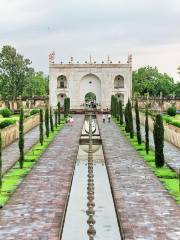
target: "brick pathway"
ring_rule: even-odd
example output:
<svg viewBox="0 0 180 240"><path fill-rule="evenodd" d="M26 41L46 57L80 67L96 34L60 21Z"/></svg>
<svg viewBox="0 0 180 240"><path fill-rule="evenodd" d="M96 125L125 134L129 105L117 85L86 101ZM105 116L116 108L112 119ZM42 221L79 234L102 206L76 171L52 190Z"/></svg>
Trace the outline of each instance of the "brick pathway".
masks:
<svg viewBox="0 0 180 240"><path fill-rule="evenodd" d="M58 240L58 234L63 214L64 209L70 186L74 165L78 150L79 142L83 121L83 116L75 116L75 123L73 127L66 125L61 131L45 153L42 156L29 175L27 175L24 181L13 195L8 203L0 212L0 239L7 240L16 240L14 239L23 240Z"/></svg>
<svg viewBox="0 0 180 240"><path fill-rule="evenodd" d="M3 162L2 169L2 173L6 172L9 168L11 168L14 163L19 159L19 153L18 140L15 141L4 149L3 148L2 157ZM34 128L27 133L25 135L25 151L27 151L38 141L39 137L39 126L38 126Z"/></svg>
<svg viewBox="0 0 180 240"><path fill-rule="evenodd" d="M128 142L120 132L114 123L109 123L103 124L100 115L98 119L104 152L106 161L111 183L117 211L118 217L121 221L122 226L125 234L126 239L167 240L171 239L175 240L180 239L180 208L171 197L151 171L143 160Z"/></svg>

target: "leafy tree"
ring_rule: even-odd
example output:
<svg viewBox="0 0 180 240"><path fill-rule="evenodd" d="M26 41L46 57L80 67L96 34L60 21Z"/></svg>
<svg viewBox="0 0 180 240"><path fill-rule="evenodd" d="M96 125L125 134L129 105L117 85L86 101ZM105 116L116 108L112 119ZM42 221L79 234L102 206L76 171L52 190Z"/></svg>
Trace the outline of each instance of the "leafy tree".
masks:
<svg viewBox="0 0 180 240"><path fill-rule="evenodd" d="M164 166L164 154L163 150L164 146L164 130L162 116L159 114L157 114L155 120L154 125L153 136L154 134L155 151L155 161L156 167L158 167L159 168Z"/></svg>
<svg viewBox="0 0 180 240"><path fill-rule="evenodd" d="M174 90L175 96L180 98L180 82L177 82L174 87Z"/></svg>
<svg viewBox="0 0 180 240"><path fill-rule="evenodd" d="M33 69L30 75L29 76L29 80L28 78L23 92L24 97L25 96L44 96L47 94L46 90L47 92L46 86L48 82L46 78L44 76L43 72L38 72L36 73Z"/></svg>
<svg viewBox="0 0 180 240"><path fill-rule="evenodd" d="M67 96L64 100L64 114L66 118L69 114L70 110L70 98L68 97Z"/></svg>
<svg viewBox="0 0 180 240"><path fill-rule="evenodd" d="M58 104L58 111L57 109L58 113L57 111L58 117L58 125L60 125L61 114L60 103L59 101Z"/></svg>
<svg viewBox="0 0 180 240"><path fill-rule="evenodd" d="M46 107L45 112L45 120L46 134L47 139L49 136L49 109L50 108Z"/></svg>
<svg viewBox="0 0 180 240"><path fill-rule="evenodd" d="M3 101L4 100L11 98L13 104L12 108L14 108L14 101L15 103L17 97L23 94L23 91L26 84L26 79L30 71L30 67L29 66L31 63L29 59L26 59L21 55L16 52L16 49L10 46L4 46L1 51L0 54L0 93L2 97Z"/></svg>
<svg viewBox="0 0 180 240"><path fill-rule="evenodd" d="M51 132L54 132L53 119L52 111L52 107L50 107L50 122Z"/></svg>
<svg viewBox="0 0 180 240"><path fill-rule="evenodd" d="M123 113L122 102L123 101L119 100L119 110L120 120L120 124L123 125Z"/></svg>
<svg viewBox="0 0 180 240"><path fill-rule="evenodd" d="M159 96L162 91L163 96L168 96L173 94L174 86L174 82L173 78L172 78L165 73L164 74L160 73L156 67L155 68L148 66L146 67L142 67L138 69L139 70L133 72L133 93L134 95L138 93L138 94L143 95L147 93L149 93L150 96Z"/></svg>
<svg viewBox="0 0 180 240"><path fill-rule="evenodd" d="M40 113L39 111L40 117L40 123L39 127L40 131L40 140L39 138L41 145L43 145L44 139L43 126L43 109L40 109Z"/></svg>
<svg viewBox="0 0 180 240"><path fill-rule="evenodd" d="M139 112L139 110L138 101L136 98L135 104L135 108L136 122L136 127L137 137L138 143L140 146L142 142L141 137L140 121Z"/></svg>
<svg viewBox="0 0 180 240"><path fill-rule="evenodd" d="M24 111L22 106L20 110L19 126L19 149L20 153L19 162L21 170L23 168L24 158Z"/></svg>
<svg viewBox="0 0 180 240"><path fill-rule="evenodd" d="M1 130L0 133L0 189L2 186L2 141Z"/></svg>
<svg viewBox="0 0 180 240"><path fill-rule="evenodd" d="M146 152L148 155L149 151L149 130L148 115L148 108L146 105L145 119L145 146Z"/></svg>

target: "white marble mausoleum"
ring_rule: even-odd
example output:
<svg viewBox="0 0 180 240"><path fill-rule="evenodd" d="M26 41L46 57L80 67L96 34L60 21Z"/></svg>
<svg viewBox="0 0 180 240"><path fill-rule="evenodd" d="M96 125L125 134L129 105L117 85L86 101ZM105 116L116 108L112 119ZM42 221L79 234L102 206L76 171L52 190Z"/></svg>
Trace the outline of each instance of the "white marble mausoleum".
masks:
<svg viewBox="0 0 180 240"><path fill-rule="evenodd" d="M103 62L99 64L95 62L86 62L82 64L80 63L74 63L73 59L67 64L62 63L58 64L51 62L49 64L49 92L50 104L53 108L57 106L59 100L63 106L65 96L70 97L71 101L71 109L83 109L85 106L85 97L87 93L94 93L96 97L97 108L101 109L105 109L110 108L111 99L111 95L115 95L122 100L125 105L132 92L132 57L130 54L128 57L127 63L113 63L108 59L107 63Z"/></svg>

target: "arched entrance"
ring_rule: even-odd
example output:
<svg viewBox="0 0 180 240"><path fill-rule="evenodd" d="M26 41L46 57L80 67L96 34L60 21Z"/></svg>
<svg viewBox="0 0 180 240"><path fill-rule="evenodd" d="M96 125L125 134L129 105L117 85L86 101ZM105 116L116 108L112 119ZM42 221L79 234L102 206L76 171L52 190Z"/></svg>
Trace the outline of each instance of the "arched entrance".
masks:
<svg viewBox="0 0 180 240"><path fill-rule="evenodd" d="M93 109L97 108L96 107L96 95L92 92L90 92L86 94L85 97L85 104L86 108Z"/></svg>
<svg viewBox="0 0 180 240"><path fill-rule="evenodd" d="M96 102L96 106L100 106L101 104L101 82L99 78L96 75L92 74L88 74L83 77L82 78L80 82L80 101L81 105L85 105L85 98L89 97L93 97L94 95Z"/></svg>
<svg viewBox="0 0 180 240"><path fill-rule="evenodd" d="M63 108L64 104L64 100L66 96L66 94L61 93L57 95L59 96L57 98L58 102L60 102L60 104Z"/></svg>

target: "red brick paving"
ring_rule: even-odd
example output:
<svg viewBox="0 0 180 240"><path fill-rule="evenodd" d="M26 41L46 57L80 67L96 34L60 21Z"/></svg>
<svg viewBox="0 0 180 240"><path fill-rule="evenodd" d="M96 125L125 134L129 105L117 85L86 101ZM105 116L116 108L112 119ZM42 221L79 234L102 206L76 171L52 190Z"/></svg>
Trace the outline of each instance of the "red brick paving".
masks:
<svg viewBox="0 0 180 240"><path fill-rule="evenodd" d="M80 136L83 123L83 116L75 116L75 122L74 126L65 126L61 131L45 153L41 157L36 165L17 190L4 208L0 210L0 239L5 240L11 240L15 239L22 240L44 240L48 239L53 240L58 240L59 229L62 222L62 218L65 207L65 205L69 190L75 162L78 150Z"/></svg>
<svg viewBox="0 0 180 240"><path fill-rule="evenodd" d="M126 140L114 123L107 123L103 124L100 115L98 119L104 152L107 166L109 174L119 220L120 220L125 234L125 239L167 240L180 240L180 208L171 197L143 160L132 146Z"/></svg>

